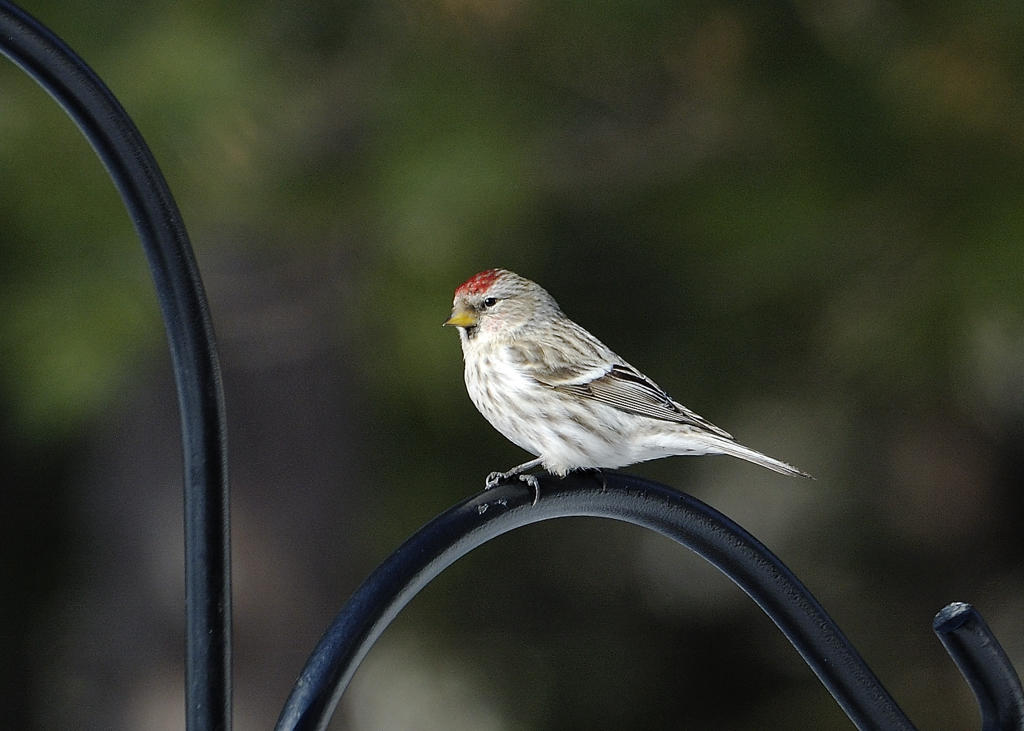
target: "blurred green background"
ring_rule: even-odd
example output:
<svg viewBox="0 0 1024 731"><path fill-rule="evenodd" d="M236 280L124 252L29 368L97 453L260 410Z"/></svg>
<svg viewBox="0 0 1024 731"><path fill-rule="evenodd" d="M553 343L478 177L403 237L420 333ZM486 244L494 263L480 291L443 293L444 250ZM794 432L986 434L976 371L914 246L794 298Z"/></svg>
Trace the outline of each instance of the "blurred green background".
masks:
<svg viewBox="0 0 1024 731"><path fill-rule="evenodd" d="M235 606L236 728L270 728L319 633L353 590L410 532L526 455L491 430L465 396L456 334L441 329L455 286L479 269L503 265L544 284L567 312L692 408L754 447L813 472L816 482L793 481L729 458L669 459L631 469L706 499L760 537L806 582L921 728L973 728L979 721L972 697L930 629L932 615L950 600L971 601L982 611L1018 668L1024 668L1024 492L1024 5L1011 3L743 2L456 0L345 3L37 2L28 8L84 56L128 109L159 159L191 232L222 351L231 448ZM15 728L177 729L184 723L181 468L177 409L161 322L143 253L111 182L72 122L27 76L5 60L0 67L0 443L5 487L0 493L0 714ZM367 658L335 716L338 729L773 729L850 727L843 713L771 623L736 587L679 546L630 526L579 518L530 527L486 545L446 572L404 611Z"/></svg>

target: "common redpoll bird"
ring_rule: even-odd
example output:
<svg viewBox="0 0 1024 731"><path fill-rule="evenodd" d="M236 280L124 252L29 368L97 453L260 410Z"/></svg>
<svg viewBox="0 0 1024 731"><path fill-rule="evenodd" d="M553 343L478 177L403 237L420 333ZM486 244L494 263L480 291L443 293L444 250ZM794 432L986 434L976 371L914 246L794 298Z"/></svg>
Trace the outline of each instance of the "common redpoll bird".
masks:
<svg viewBox="0 0 1024 731"><path fill-rule="evenodd" d="M575 322L565 316L551 295L537 284L505 269L491 269L475 275L456 288L451 316L442 324L457 327L465 360L465 381L471 401L497 431L536 457L505 472L491 472L486 481L487 488L517 476L539 493L539 483L527 471L539 466L560 477L575 469L615 468L672 455L729 454L783 474L810 477L803 471L735 442L731 435L672 399L665 391Z"/></svg>

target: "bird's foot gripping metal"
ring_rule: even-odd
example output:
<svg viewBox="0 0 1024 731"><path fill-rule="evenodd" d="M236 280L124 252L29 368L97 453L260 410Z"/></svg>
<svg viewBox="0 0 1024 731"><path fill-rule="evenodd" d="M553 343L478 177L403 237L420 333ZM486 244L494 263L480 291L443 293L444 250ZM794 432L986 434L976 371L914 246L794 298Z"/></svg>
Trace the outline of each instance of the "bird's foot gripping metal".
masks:
<svg viewBox="0 0 1024 731"><path fill-rule="evenodd" d="M525 483L533 491L533 498L532 505L536 505L539 499L540 493L540 486L538 478L531 474L525 474L519 471L519 468L515 468L507 472L491 472L486 479L485 484L485 490L492 489L498 485L514 479L517 479Z"/></svg>

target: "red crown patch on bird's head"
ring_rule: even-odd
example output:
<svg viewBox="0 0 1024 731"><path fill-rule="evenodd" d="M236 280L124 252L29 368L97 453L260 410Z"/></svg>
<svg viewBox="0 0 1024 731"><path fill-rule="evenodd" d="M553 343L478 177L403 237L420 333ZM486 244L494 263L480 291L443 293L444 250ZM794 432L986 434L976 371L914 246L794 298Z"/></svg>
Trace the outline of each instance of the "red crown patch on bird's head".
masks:
<svg viewBox="0 0 1024 731"><path fill-rule="evenodd" d="M501 269L490 269L476 274L472 277L460 285L456 290L456 294L479 293L487 290L505 271Z"/></svg>

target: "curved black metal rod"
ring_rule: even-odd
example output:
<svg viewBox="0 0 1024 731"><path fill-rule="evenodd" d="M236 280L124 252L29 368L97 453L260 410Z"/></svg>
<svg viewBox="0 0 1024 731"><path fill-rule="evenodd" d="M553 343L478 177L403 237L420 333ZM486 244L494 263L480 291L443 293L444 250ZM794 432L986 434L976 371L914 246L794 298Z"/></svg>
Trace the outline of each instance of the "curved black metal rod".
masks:
<svg viewBox="0 0 1024 731"><path fill-rule="evenodd" d="M142 241L154 279L168 337L178 392L184 454L187 636L186 691L188 728L196 730L230 729L230 583L226 423L221 376L205 294L181 216L153 155L126 112L96 74L61 40L31 16L5 0L0 0L0 51L30 75L57 100L89 140L117 186Z"/></svg>
<svg viewBox="0 0 1024 731"><path fill-rule="evenodd" d="M1001 731L1013 729L1024 729L1024 689L1006 654L979 613L970 604L955 602L942 609L933 620L933 629L969 684L978 702L982 718L982 731Z"/></svg>
<svg viewBox="0 0 1024 731"><path fill-rule="evenodd" d="M591 516L611 518L646 527L689 547L717 567L750 595L783 632L858 728L894 730L915 728L819 603L780 560L743 528L701 501L656 483L621 474L605 473L605 485L590 477L572 475L562 481L541 476L541 498L532 506L532 491L520 484L505 484L477 495L446 511L407 540L360 587L332 623L309 658L277 723L278 731L324 729L362 658L400 610L429 582L460 557L494 537L537 521L570 516Z"/></svg>

